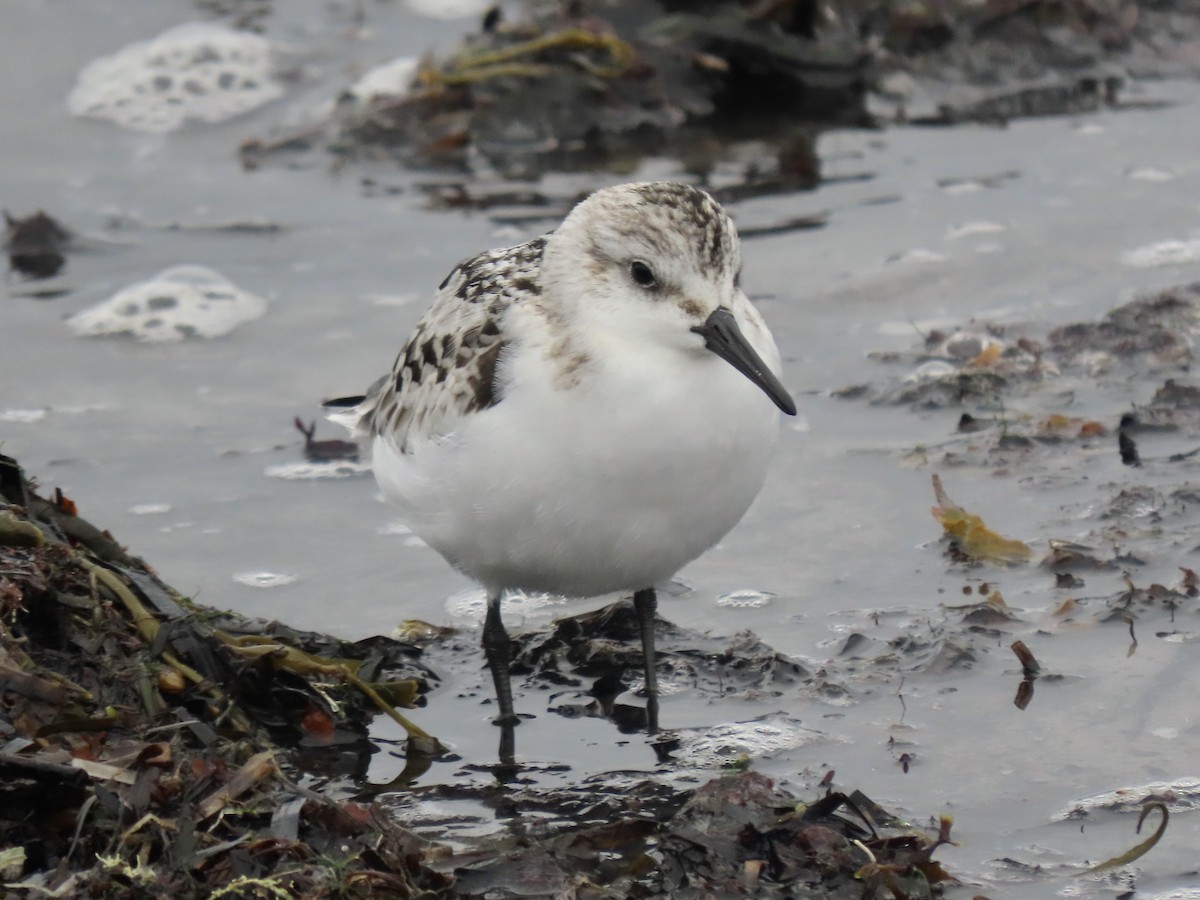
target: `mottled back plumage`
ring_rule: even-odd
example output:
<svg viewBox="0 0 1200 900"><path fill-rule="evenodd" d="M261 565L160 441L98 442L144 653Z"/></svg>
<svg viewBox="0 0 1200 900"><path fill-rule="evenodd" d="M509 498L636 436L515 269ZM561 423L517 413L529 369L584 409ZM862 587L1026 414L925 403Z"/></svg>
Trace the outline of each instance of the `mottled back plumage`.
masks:
<svg viewBox="0 0 1200 900"><path fill-rule="evenodd" d="M488 251L457 265L439 287L439 292L394 363L391 373L375 382L355 409L332 415L360 436L383 436L404 454L415 437L435 439L452 431L463 416L488 408L502 400L495 370L506 345L504 320L512 305L542 301L542 259L550 234L514 247ZM590 256L600 267L610 263L602 248L613 239L610 228L651 255L676 257L681 249L676 243L681 235L690 235L686 254L704 277L717 281L736 274L741 262L736 231L724 210L708 194L682 184L659 182L628 185L614 192L596 194L588 201L595 209ZM558 338L555 352L560 368L558 383L568 385L585 355L573 350L565 335ZM614 215L607 221L604 214L609 203L616 209L642 208L646 216ZM559 318L558 305L552 301L539 310L550 322Z"/></svg>
<svg viewBox="0 0 1200 900"><path fill-rule="evenodd" d="M390 374L375 383L357 412L360 416L356 430L362 435L385 436L401 452L406 452L413 436L435 437L453 430L456 419L496 404L500 398L495 381L496 366L505 345L502 322L510 306L540 294L538 271L546 238L538 238L517 247L486 252L457 265L442 283L433 304L417 324L410 339L397 358Z"/></svg>

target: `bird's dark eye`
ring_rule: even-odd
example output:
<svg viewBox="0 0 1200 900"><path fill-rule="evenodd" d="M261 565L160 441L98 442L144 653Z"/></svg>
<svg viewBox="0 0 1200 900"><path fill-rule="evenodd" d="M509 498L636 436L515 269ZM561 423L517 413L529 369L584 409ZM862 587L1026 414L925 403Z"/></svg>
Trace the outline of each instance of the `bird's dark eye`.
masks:
<svg viewBox="0 0 1200 900"><path fill-rule="evenodd" d="M654 273L648 264L640 260L634 260L630 265L630 275L634 282L643 287L649 288L655 286L656 280Z"/></svg>

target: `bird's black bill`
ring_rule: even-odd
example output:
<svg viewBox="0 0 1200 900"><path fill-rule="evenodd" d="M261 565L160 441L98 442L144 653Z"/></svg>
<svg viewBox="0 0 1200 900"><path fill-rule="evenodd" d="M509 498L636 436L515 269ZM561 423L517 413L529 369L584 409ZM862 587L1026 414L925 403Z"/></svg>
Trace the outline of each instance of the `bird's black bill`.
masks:
<svg viewBox="0 0 1200 900"><path fill-rule="evenodd" d="M779 380L771 371L743 335L732 312L728 308L720 307L707 318L704 324L690 329L704 338L706 348L729 363L763 391L781 411L788 415L795 415L797 411L794 401Z"/></svg>

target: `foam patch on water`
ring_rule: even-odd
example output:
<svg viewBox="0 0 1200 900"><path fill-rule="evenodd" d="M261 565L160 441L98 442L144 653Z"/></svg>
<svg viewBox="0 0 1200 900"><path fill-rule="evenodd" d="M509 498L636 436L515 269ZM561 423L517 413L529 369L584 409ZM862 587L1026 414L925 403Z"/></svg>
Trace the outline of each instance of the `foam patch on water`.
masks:
<svg viewBox="0 0 1200 900"><path fill-rule="evenodd" d="M406 0L406 5L414 12L430 18L449 20L478 17L492 5L493 0Z"/></svg>
<svg viewBox="0 0 1200 900"><path fill-rule="evenodd" d="M1102 811L1121 813L1140 813L1145 799L1152 796L1163 801L1172 812L1192 811L1200 808L1200 779L1188 777L1169 782L1157 782L1121 788L1073 801L1069 806L1054 815L1050 821L1064 821L1076 818L1082 813L1090 813Z"/></svg>
<svg viewBox="0 0 1200 900"><path fill-rule="evenodd" d="M502 613L506 616L536 617L552 615L557 608L566 604L566 599L558 595L536 592L510 591L505 594L502 604ZM451 595L445 602L445 608L451 617L458 619L482 620L487 606L487 592L481 588L470 588Z"/></svg>
<svg viewBox="0 0 1200 900"><path fill-rule="evenodd" d="M353 99L361 103L366 103L377 97L399 98L408 94L419 66L419 60L415 57L402 57L372 68L365 73L345 92Z"/></svg>
<svg viewBox="0 0 1200 900"><path fill-rule="evenodd" d="M745 722L721 724L703 731L679 731L680 746L673 759L682 764L700 768L721 768L750 759L763 758L827 739L825 735L802 726L800 722L782 713L777 713Z"/></svg>
<svg viewBox="0 0 1200 900"><path fill-rule="evenodd" d="M227 120L280 97L284 89L273 77L273 50L270 42L260 36L208 23L188 23L173 28L152 39L131 44L111 55L94 60L81 71L66 103L70 112L76 116L106 119L132 131L163 133L177 130L190 120L210 123Z"/></svg>
<svg viewBox="0 0 1200 900"><path fill-rule="evenodd" d="M172 510L172 505L165 503L142 503L130 507L127 511L131 514L140 516L151 515L160 515L168 513Z"/></svg>
<svg viewBox="0 0 1200 900"><path fill-rule="evenodd" d="M326 462L297 462L269 466L264 469L264 476L286 480L299 480L343 479L368 474L372 471L370 463L345 460L337 460Z"/></svg>
<svg viewBox="0 0 1200 900"><path fill-rule="evenodd" d="M48 410L44 408L33 409L7 408L0 410L0 422L26 424L30 424L44 420L48 414Z"/></svg>
<svg viewBox="0 0 1200 900"><path fill-rule="evenodd" d="M1147 268L1186 264L1200 261L1200 239L1184 241L1180 240L1167 240L1137 248L1124 254L1122 259L1126 265L1141 268Z"/></svg>
<svg viewBox="0 0 1200 900"><path fill-rule="evenodd" d="M185 265L164 270L148 280L127 286L109 299L69 317L66 324L79 336L128 334L143 342L179 341L189 337L211 338L227 334L243 323L260 317L267 311L265 300L238 287L218 273L203 266Z"/></svg>

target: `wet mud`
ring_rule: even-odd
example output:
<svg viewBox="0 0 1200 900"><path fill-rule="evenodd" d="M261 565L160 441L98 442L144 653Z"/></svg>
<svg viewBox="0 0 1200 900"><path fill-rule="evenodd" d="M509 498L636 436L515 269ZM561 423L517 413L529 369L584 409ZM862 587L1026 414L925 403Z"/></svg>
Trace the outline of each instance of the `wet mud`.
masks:
<svg viewBox="0 0 1200 900"><path fill-rule="evenodd" d="M486 722L491 688L474 630L415 626L404 640L349 641L205 608L174 591L108 533L4 468L0 552L4 704L0 719L0 867L10 894L371 896L794 896L1043 896L1064 886L1113 893L1195 878L1178 852L1146 879L1131 857L1078 883L1133 835L1135 818L1179 834L1197 804L1195 779L1152 743L1193 739L1190 672L1161 652L1200 641L1197 506L1200 501L1200 385L1193 376L1200 287L1188 284L1106 300L1107 314L1064 323L984 316L913 333L910 348L874 353L823 399L857 422L878 412L935 426L936 438L889 447L882 467L922 477L903 556L888 558L854 536L797 524L785 553L845 555L847 568L879 575L883 588L859 591L815 630L825 642L796 651L802 604L775 608L779 629L697 631L677 605L657 622L661 681L678 701L662 734L646 739L640 652L628 602L521 628L514 647L518 708L569 734L601 722L604 738L589 755L539 746L531 719L506 735ZM985 126L977 150L1003 125L1025 117L1151 112L1129 80L1195 73L1195 4L1030 3L917 5L711 4L706 9L544 4L526 19L487 17L453 51L426 58L397 96L346 97L324 121L297 129L273 124L273 106L240 131L245 183L265 184L290 166L361 175L352 185L380 206L407 195L455 224L408 237L452 256L478 251L471 213L483 212L493 244L554 225L591 183L546 172L631 171L661 155L737 210L743 237L782 271L795 248L769 255L770 239L845 224L840 213L907 202L898 194L836 195L833 213L753 202L816 187L851 189L875 177L857 156L817 155L814 139L837 125ZM277 416L254 439L205 437L236 405L199 360L233 373L242 360L195 344L177 356L185 416L156 423L188 437L163 458L129 412L113 406L84 426L121 445L147 440L136 473L197 471L211 494L241 459L255 498L266 455L290 472L331 465L338 479L366 478L354 445L328 438L290 405L331 386L297 374L338 356L327 343L298 354L271 331L288 384L267 389ZM350 325L289 321L286 306L314 297L357 320L345 297L375 289L362 273L394 265L392 232L358 257L337 224L259 220L235 203L228 219L179 210L197 199L191 186L181 198L166 194L148 222L124 210L104 232L157 248L173 237L263 266L268 245L286 244L277 273L309 254L355 269L320 295L291 282L269 321L332 341ZM6 238L13 298L95 294L75 221L11 213ZM293 481L252 524L263 548L331 532L306 510L360 505ZM967 178L956 159L935 183L947 195L983 188L1019 192L1036 165L1008 161ZM1119 789L1067 802L1058 814L1009 801L1022 791L1058 798L1091 765ZM390 628L395 578L414 596L432 585L392 558L369 602L387 609L354 633ZM35 475L79 480L91 454L59 440ZM27 402L1 412L12 435L27 421L90 415ZM937 866L960 849L939 814L956 806L979 864ZM307 560L326 572L363 532L342 528ZM101 361L131 352L116 340L100 351L58 346L59 359ZM263 28L273 13L264 3L248 11L219 6L235 27ZM206 540L181 511L160 529L184 529L190 557ZM904 580L910 565L937 571L936 596ZM206 152L228 158L239 137L219 131ZM910 817L899 821L853 788L871 776L870 794ZM458 755L454 745L483 730L488 751ZM138 385L168 357L136 356ZM342 583L310 590L322 605L345 594ZM215 381L222 406L206 408L201 380ZM379 163L419 167L420 175L389 176ZM389 714L348 676L375 688ZM41 359L21 380L44 380ZM391 713L417 727L410 740ZM1117 693L1131 679L1145 694Z"/></svg>
<svg viewBox="0 0 1200 900"><path fill-rule="evenodd" d="M5 701L0 719L0 819L5 877L12 892L57 896L307 896L316 897L681 896L689 894L856 897L881 891L919 899L952 877L932 856L950 837L949 819L931 831L897 819L864 796L832 789L833 772L805 798L742 766L691 789L649 777L615 772L568 789L544 790L525 783L520 767L499 765L491 786L418 785L432 761L449 754L436 738L411 725L404 772L387 785L366 782L368 759L382 748L368 736L372 716L417 707L438 679L415 646L379 637L351 643L197 605L162 583L151 569L81 518L69 498L42 499L12 458L0 457L0 613L0 685ZM627 603L556 624L551 635L526 635L515 666L559 686L590 683L595 704L625 729L642 729L645 721L617 713L611 702L636 659L637 629ZM687 634L662 622L666 669L687 668L701 690L716 691L715 669L730 673L719 693L789 686L812 675L745 634L729 643ZM452 847L406 829L389 794L413 803L466 800L501 817L530 817L531 827ZM560 707L563 715L594 714L590 707ZM449 641L453 634L426 632L432 640Z"/></svg>

